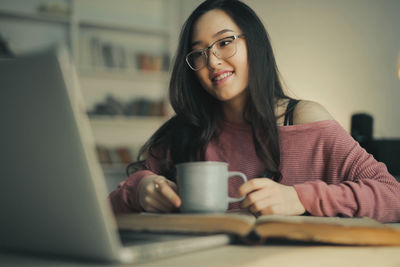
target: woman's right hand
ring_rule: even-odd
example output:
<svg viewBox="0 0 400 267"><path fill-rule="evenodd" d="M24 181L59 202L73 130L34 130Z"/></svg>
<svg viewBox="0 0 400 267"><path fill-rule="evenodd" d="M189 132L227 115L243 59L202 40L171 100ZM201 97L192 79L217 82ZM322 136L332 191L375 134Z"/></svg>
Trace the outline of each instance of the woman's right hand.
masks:
<svg viewBox="0 0 400 267"><path fill-rule="evenodd" d="M177 193L177 185L173 182L169 180L162 176L154 175L150 175L145 177L141 184L139 192L139 198L140 204L145 211L152 212L171 212L177 210L181 205L181 200Z"/></svg>

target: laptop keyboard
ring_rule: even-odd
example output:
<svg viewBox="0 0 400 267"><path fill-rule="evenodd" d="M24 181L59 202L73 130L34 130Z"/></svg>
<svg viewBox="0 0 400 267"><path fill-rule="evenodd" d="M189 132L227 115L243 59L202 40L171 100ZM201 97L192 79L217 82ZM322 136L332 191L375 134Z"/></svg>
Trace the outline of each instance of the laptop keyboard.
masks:
<svg viewBox="0 0 400 267"><path fill-rule="evenodd" d="M121 243L125 246L140 245L153 243L158 242L177 240L181 240L187 238L207 236L203 234L186 234L178 233L174 234L168 233L160 233L140 232L122 230L119 230L119 234L121 241Z"/></svg>

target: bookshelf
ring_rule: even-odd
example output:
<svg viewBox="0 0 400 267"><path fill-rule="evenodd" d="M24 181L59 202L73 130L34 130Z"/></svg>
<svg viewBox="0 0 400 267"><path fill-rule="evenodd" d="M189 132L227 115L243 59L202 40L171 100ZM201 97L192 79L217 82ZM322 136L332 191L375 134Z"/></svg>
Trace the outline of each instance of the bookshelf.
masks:
<svg viewBox="0 0 400 267"><path fill-rule="evenodd" d="M32 21L48 23L55 23L60 24L67 25L71 22L68 15L63 15L41 14L31 14L27 12L16 11L12 10L0 10L0 15L3 19L7 19L22 20L27 22Z"/></svg>
<svg viewBox="0 0 400 267"><path fill-rule="evenodd" d="M90 122L96 141L101 145L113 147L122 146L130 144L138 149L149 137L148 133L154 133L155 130L165 122L165 118L157 116L146 117L144 116L96 116L91 118Z"/></svg>
<svg viewBox="0 0 400 267"><path fill-rule="evenodd" d="M95 2L88 0L0 0L0 33L16 54L22 53L56 43L66 43L77 68L83 93L88 111L92 112L90 119L94 136L98 144L112 150L123 147L131 149L132 157L136 157L137 150L150 136L173 113L167 102L167 91L169 79L169 62L175 49L180 27L179 15L181 0L118 0L114 1L100 0ZM104 100L111 96L124 107L133 103L135 99L145 99L153 104L161 102L167 106L156 115L152 113L138 115L134 113L124 116L124 114L105 115L93 114L99 104L107 104ZM119 175L124 172L125 165L117 163L105 166L106 171Z"/></svg>

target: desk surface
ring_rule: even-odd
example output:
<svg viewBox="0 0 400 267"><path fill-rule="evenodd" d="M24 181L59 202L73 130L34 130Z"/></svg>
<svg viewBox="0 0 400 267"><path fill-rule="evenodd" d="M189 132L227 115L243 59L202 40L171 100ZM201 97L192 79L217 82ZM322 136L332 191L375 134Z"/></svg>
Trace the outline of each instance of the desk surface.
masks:
<svg viewBox="0 0 400 267"><path fill-rule="evenodd" d="M208 267L211 266L272 266L299 267L303 266L312 267L339 267L349 266L354 267L360 266L365 267L400 267L400 247L355 247L333 246L271 246L267 245L261 246L250 246L228 245L225 246L158 260L134 265L143 267L172 266ZM109 265L90 262L80 262L24 256L13 254L0 254L0 266L90 266L128 266L126 265Z"/></svg>

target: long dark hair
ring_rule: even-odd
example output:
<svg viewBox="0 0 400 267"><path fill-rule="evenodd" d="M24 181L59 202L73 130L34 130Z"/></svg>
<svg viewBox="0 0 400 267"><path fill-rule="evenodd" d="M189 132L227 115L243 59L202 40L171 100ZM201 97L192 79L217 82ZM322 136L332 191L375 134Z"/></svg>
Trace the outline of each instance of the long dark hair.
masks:
<svg viewBox="0 0 400 267"><path fill-rule="evenodd" d="M221 118L220 102L203 89L195 74L185 62L185 57L191 50L191 40L193 26L202 15L211 10L218 9L227 13L242 31L247 43L249 72L248 81L248 96L243 116L252 126L253 138L257 155L265 165L265 170L277 181L281 179L280 166L280 155L278 131L276 123L275 106L279 99L288 98L283 91L269 38L263 24L253 10L245 4L237 0L207 0L198 6L192 13L183 25L172 72L169 88L169 96L175 115L156 131L140 150L137 161L129 165L127 169L128 175L141 168L145 168L143 157L154 157L160 162L161 174L174 181L174 164L191 161L204 160L206 147L214 137L218 136L218 124Z"/></svg>

